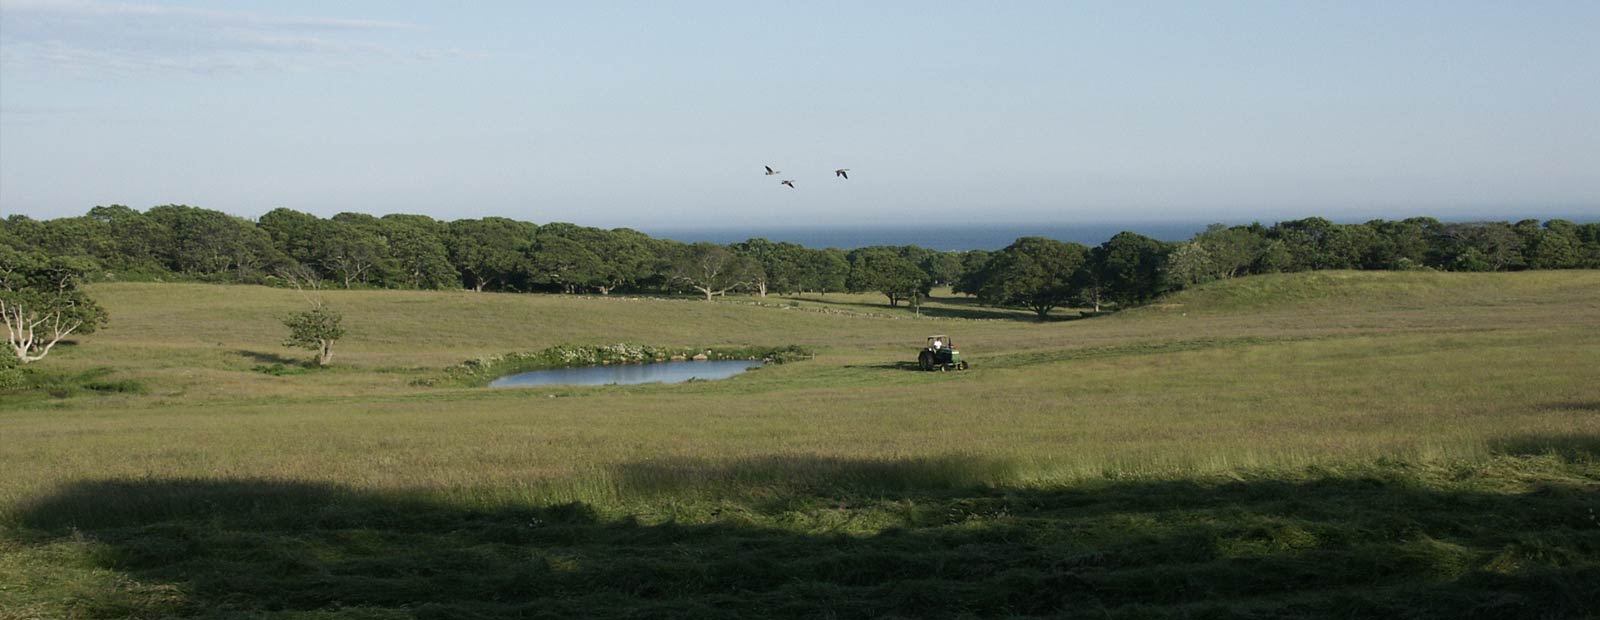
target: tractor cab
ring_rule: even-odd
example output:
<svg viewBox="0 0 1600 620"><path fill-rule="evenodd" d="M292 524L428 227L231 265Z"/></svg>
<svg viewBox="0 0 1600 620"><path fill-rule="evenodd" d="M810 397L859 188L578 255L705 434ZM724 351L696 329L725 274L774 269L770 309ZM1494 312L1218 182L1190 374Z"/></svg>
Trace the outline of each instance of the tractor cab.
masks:
<svg viewBox="0 0 1600 620"><path fill-rule="evenodd" d="M963 370L967 369L967 363L961 360L959 351L954 348L953 343L947 335L935 335L927 337L925 348L918 355L918 367L923 370Z"/></svg>

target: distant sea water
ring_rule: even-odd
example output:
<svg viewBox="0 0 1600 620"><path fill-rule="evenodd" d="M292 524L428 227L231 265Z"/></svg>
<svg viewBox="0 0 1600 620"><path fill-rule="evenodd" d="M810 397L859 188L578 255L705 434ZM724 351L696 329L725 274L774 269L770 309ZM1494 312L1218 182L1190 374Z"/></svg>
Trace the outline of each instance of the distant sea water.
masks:
<svg viewBox="0 0 1600 620"><path fill-rule="evenodd" d="M1164 241L1184 241L1205 230L1207 223L1063 224L1013 224L833 227L757 227L733 229L640 229L651 236L689 243L705 241L726 244L761 238L776 242L790 242L813 248L832 248L849 249L879 245L916 245L941 251L998 250L1025 236L1039 236L1093 247L1101 244L1120 232L1129 231Z"/></svg>
<svg viewBox="0 0 1600 620"><path fill-rule="evenodd" d="M998 250L1025 236L1039 236L1093 247L1101 244L1120 232L1128 231L1163 241L1187 241L1206 229L1211 222L1158 222L1047 224L891 225L869 226L754 226L747 228L679 228L663 227L638 229L651 236L689 243L707 241L725 245L759 237L776 242L792 242L808 247L849 249L879 245L916 245L941 251ZM1456 216L1432 215L1443 222L1469 222L1565 219L1580 224L1600 221L1600 210L1586 213L1541 213L1509 212L1503 216L1465 215ZM1221 221L1227 225L1247 224L1254 220L1269 226L1278 220L1260 219L1245 221ZM1338 223L1356 223L1376 218L1352 218Z"/></svg>

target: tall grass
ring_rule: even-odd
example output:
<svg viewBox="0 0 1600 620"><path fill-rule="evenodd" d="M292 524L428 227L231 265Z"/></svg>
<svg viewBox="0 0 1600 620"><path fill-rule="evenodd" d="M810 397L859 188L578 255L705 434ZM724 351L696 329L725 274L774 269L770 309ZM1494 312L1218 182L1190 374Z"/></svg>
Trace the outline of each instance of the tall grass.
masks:
<svg viewBox="0 0 1600 620"><path fill-rule="evenodd" d="M241 475L374 486L494 489L573 485L602 489L614 468L649 459L718 461L789 456L910 459L971 455L1010 462L991 483L1070 480L1098 476L1284 466L1385 456L1452 457L1483 455L1489 442L1513 435L1584 436L1600 432L1592 407L1600 398L1592 371L1600 362L1600 277L1584 271L1555 274L1441 274L1320 274L1218 283L1174 300L1192 311L1152 310L1092 320L1040 324L1008 320L926 321L795 312L756 305L667 300L377 291L335 292L353 332L341 346L344 365L330 372L272 377L251 369L280 354L275 312L301 302L290 292L259 287L143 284L100 285L94 291L113 313L114 326L49 360L62 370L110 368L109 381L142 381L150 394L39 400L0 405L8 425L0 459L12 465L0 493L9 503L60 481L92 476ZM818 358L712 383L591 388L547 387L494 392L410 385L462 359L541 342L596 342L653 332L662 343L801 344L818 348ZM975 368L963 373L920 373L903 369L930 328L954 335ZM1310 310L1285 298L1338 296L1325 288L1384 289ZM1253 300L1263 288L1300 288L1237 310L1229 293ZM478 322L499 324L498 333L474 328Z"/></svg>
<svg viewBox="0 0 1600 620"><path fill-rule="evenodd" d="M1600 273L1298 274L1213 283L1174 297L1164 305L1093 319L1035 323L944 296L927 303L924 319L864 296L716 302L401 291L331 291L328 302L344 312L350 331L331 371L273 376L253 368L294 362L276 318L303 303L293 292L255 287L182 284L103 284L91 291L112 314L111 326L47 358L53 372L146 386L138 391L1 398L0 571L27 576L26 588L0 592L0 607L85 617L196 615L204 605L237 603L241 618L263 610L269 595L228 598L244 585L209 582L201 575L334 569L336 556L381 555L362 578L290 608L339 616L337 601L366 600L376 618L400 608L377 575L415 570L408 544L483 580L525 546L515 523L559 522L577 550L547 556L539 577L618 615L708 616L706 584L753 588L749 597L718 600L745 612L793 603L792 615L827 615L813 604L831 592L850 604L839 615L948 615L915 594L940 584L874 586L783 554L802 550L868 566L865 581L937 575L960 608L978 615L1052 614L1052 603L1026 598L1063 570L1096 584L1112 616L1137 617L1141 596L1170 614L1203 612L1196 594L1170 595L1166 579L1208 584L1236 610L1294 610L1292 588L1275 581L1254 595L1228 563L1268 557L1273 571L1321 556L1329 566L1305 578L1327 587L1306 609L1384 615L1394 597L1340 599L1334 581L1378 588L1368 577L1392 570L1409 596L1495 574L1524 579L1541 570L1565 579L1592 574L1595 544L1579 512L1600 484L1593 457L1600 424ZM414 385L463 359L570 343L602 344L646 341L666 347L798 345L818 356L720 381L670 385L489 389ZM1449 505L1481 518L1538 489L1553 489L1544 508L1576 512L1558 524L1570 537L1536 544L1517 535L1462 534ZM1018 585L941 573L927 562L962 561L1004 572L973 549L942 557L911 552L893 537L903 529L920 545L985 545L1020 558ZM924 335L950 333L974 368L957 374L908 371ZM1380 506L1339 508L1347 500L1408 506L1430 539L1399 533L1372 550L1355 541L1386 525ZM654 569L627 563L629 539L665 550L682 538L715 575L664 559ZM777 594L782 583L739 584L729 574L773 575L797 566L808 591ZM735 556L742 539L790 564L749 566L706 559ZM532 586L506 599L570 610L581 604ZM1277 507L1241 513L1202 500L1209 492ZM1060 570L1048 558L1131 553ZM1509 526L1526 533L1550 524L1519 508ZM1308 505L1290 510L1263 499L1278 491L1300 495ZM1060 506L1098 506L1105 523L1057 511ZM1178 557L1137 541L1166 540L1195 555ZM456 555L457 544L482 546L484 565ZM1134 539L1103 532L1079 541L1066 532L1119 527ZM463 600L436 600L443 616L471 611ZM1056 542L1028 547L1032 526L1049 529ZM641 590L618 594L606 581L633 579ZM871 537L851 552L833 534ZM638 602L655 587L666 608Z"/></svg>

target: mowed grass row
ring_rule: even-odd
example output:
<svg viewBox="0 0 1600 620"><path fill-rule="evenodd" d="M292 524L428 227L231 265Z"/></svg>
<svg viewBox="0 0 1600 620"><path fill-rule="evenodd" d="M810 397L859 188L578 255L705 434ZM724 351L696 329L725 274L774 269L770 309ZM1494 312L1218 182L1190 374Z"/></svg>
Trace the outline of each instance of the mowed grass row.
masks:
<svg viewBox="0 0 1600 620"><path fill-rule="evenodd" d="M1600 273L1298 274L1215 283L1143 309L1087 320L1036 322L1018 314L966 319L986 310L957 299L934 300L920 319L866 295L700 301L377 291L327 293L352 327L331 371L274 377L251 369L286 357L278 317L305 304L294 292L255 287L142 284L96 286L115 323L47 362L67 371L112 368L110 377L145 382L148 393L22 398L0 405L0 578L0 617L959 617L966 616L1579 617L1600 609L1592 584L1600 580L1600 380ZM623 341L674 346L805 344L819 350L816 360L765 368L730 380L692 384L503 390L417 387L410 383L461 359L560 344ZM924 335L948 332L975 366L963 374L906 371Z"/></svg>

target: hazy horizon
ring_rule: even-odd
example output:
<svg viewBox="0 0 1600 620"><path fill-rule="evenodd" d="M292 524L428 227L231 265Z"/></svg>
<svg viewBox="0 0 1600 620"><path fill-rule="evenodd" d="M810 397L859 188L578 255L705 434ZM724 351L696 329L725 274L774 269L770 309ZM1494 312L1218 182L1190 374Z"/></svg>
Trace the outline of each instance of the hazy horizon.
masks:
<svg viewBox="0 0 1600 620"><path fill-rule="evenodd" d="M947 225L974 222L1270 221L1315 216L1344 221L1425 216L1457 220L1600 213L1600 18L1600 3L1547 1L1526 3L1148 4L1021 2L990 6L937 2L831 3L794 6L712 2L667 6L634 3L415 5L368 0L344 2L5 0L0 11L0 212L46 219L81 214L96 205L190 204L252 218L280 206L328 217L339 212L418 213L444 219L496 216L614 228Z"/></svg>
<svg viewBox="0 0 1600 620"><path fill-rule="evenodd" d="M1031 219L982 218L940 220L912 219L893 221L851 220L832 222L748 222L723 218L702 222L686 222L681 218L616 222L587 219L545 219L494 213L457 217L393 210L346 210L321 213L283 206L327 219L346 212L382 217L386 215L427 215L441 221L501 217L538 224L562 223L606 229L629 228L645 232L656 231L675 233L708 231L719 234L743 231L854 231L891 229L904 230L945 229L964 227L1016 229L1032 227L1201 226L1213 224L1242 225L1254 223L1269 225L1283 221L1320 217L1338 224L1362 223L1375 220L1401 220L1416 217L1430 217L1445 222L1464 223L1484 221L1565 220L1581 223L1600 222L1600 210L1589 212L1573 210L1526 208L1487 209L1481 212L1444 210L1431 212L1396 210L1381 212L1348 213L1331 217L1325 213L1287 211L1281 216L1258 216L1208 217L1204 214L1186 214L1180 217ZM44 216L23 212L17 214L38 219L84 216L94 207L116 205L129 207L141 212L157 206L180 205L217 211L255 222L269 211L246 212L200 204L177 202L143 205L109 202L87 206L75 212ZM0 209L0 219L15 214Z"/></svg>

